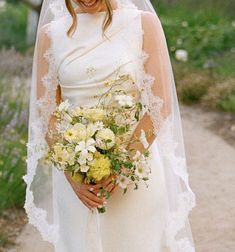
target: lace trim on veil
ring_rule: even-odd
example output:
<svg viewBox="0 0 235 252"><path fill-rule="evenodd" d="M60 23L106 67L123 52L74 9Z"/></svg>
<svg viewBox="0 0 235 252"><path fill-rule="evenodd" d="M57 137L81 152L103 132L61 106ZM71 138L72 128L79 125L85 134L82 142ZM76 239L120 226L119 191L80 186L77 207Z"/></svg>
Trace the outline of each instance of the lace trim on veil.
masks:
<svg viewBox="0 0 235 252"><path fill-rule="evenodd" d="M171 133L172 125L170 116L164 120L161 119L160 112L164 102L160 97L154 95L151 88L154 83L155 79L152 75L148 74L145 70L145 64L149 57L149 56L143 49L139 59L139 68L140 78L138 82L138 87L141 93L141 97L142 103L146 105L149 109L147 112L150 116L153 123L154 131L155 135L157 135L157 140L161 148L162 153L165 160L172 169L175 175L176 175L181 179L187 189L178 194L177 203L178 206L176 211L171 211L166 223L166 240L171 252L194 252L195 250L189 239L185 237L186 238L177 239L177 234L184 228L190 212L196 204L195 195L192 191L189 185L188 176L186 165L186 159L178 155L176 151L178 144L173 138ZM141 29L140 34L145 35L141 25ZM128 0L121 0L122 4L125 2L131 2Z"/></svg>
<svg viewBox="0 0 235 252"><path fill-rule="evenodd" d="M139 68L142 73L142 80L141 84L142 88L140 89L142 92L142 103L148 106L150 110L148 112L152 120L154 128L154 133L158 136L156 141L158 141L162 151L163 157L167 162L169 166L173 169L174 174L178 176L184 183L188 191L183 191L178 195L177 204L178 206L177 211L171 212L166 224L166 235L167 243L172 252L191 252L195 251L188 239L184 238L177 240L176 236L180 230L184 227L190 212L195 205L196 205L194 193L190 189L188 181L188 174L186 170L186 162L185 158L178 156L176 152L177 146L177 142L175 142L171 136L170 118L168 118L163 121L160 118L160 112L163 105L163 102L161 98L153 95L151 91L151 87L155 81L154 77L146 73L144 69L144 65L146 60L147 54L143 50L142 61L142 67Z"/></svg>
<svg viewBox="0 0 235 252"><path fill-rule="evenodd" d="M47 131L47 127L49 119L49 117L55 108L55 97L57 78L55 74L55 65L53 53L51 47L46 50L45 54L43 55L47 61L49 66L47 74L41 78L44 88L45 86L45 92L43 96L38 100L36 105L37 109L41 111L41 113L39 117L30 123L30 143L27 144L27 166L28 164L27 174L23 178L27 186L25 202L24 207L28 216L29 223L33 225L38 229L42 236L43 240L50 242L54 245L58 239L58 226L54 224L49 224L47 220L47 211L35 205L33 192L30 188L33 182L36 172L38 163L40 162L40 159L44 157L45 151L47 148L47 144L45 140L45 135ZM49 38L51 37L50 26L48 24L45 31Z"/></svg>
<svg viewBox="0 0 235 252"><path fill-rule="evenodd" d="M166 224L166 235L167 243L172 252L193 252L195 251L188 239L184 238L177 240L176 236L179 232L184 227L190 212L196 204L195 200L195 196L189 186L188 178L188 174L186 170L186 162L185 158L178 156L176 152L177 146L177 142L175 142L171 136L171 125L170 118L168 118L163 121L160 116L160 112L163 105L163 102L161 98L153 95L151 91L151 86L153 85L155 78L145 72L144 67L147 56L148 57L147 53L143 51L142 58L141 56L142 63L139 70L142 74L142 80L140 83L140 87L142 103L149 107L150 111L147 111L149 114L153 123L154 129L154 133L158 136L156 141L158 141L162 151L163 157L171 168L173 169L174 174L178 176L184 183L188 191L181 192L178 196L177 203L178 207L176 211L171 212Z"/></svg>

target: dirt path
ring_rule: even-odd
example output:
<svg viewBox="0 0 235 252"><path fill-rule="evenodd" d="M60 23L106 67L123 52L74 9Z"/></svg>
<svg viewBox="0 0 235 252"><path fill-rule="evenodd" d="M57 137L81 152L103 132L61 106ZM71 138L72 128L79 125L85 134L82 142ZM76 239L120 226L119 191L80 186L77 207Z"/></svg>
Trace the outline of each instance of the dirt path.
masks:
<svg viewBox="0 0 235 252"><path fill-rule="evenodd" d="M193 190L196 194L197 200L197 206L191 213L190 219L197 252L228 252L235 251L235 196L235 149L220 136L210 129L215 123L218 118L216 114L209 112L204 112L198 108L181 107L181 111L183 119L183 125L189 171L190 175L190 183ZM24 252L47 252L52 251L47 244L42 242L37 232L31 226L27 225L17 240L18 244L17 248L11 251Z"/></svg>

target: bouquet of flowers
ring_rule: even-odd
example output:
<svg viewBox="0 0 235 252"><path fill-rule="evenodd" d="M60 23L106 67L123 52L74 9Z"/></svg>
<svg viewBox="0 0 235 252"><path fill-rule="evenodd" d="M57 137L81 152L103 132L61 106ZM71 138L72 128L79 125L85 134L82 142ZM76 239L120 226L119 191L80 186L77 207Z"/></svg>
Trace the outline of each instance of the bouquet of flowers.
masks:
<svg viewBox="0 0 235 252"><path fill-rule="evenodd" d="M108 177L113 174L117 178L116 183L126 192L129 184L134 184L134 189L138 189L138 184L141 180L147 182L150 171L150 167L148 162L149 152L141 153L137 151L131 154L131 150L127 151L127 147L131 140L131 131L140 119L141 112L143 108L142 104L134 100L132 96L128 95L121 89L117 87L124 81L130 80L130 75L124 75L115 80L111 80L106 83L108 90L100 97L96 106L90 107L73 106L66 100L59 105L54 113L57 119L56 127L57 137L47 154L47 160L50 160L58 169L71 172L72 177L89 184L95 184ZM110 195L101 188L107 199ZM105 212L104 207L98 211ZM138 138L131 141L140 141Z"/></svg>

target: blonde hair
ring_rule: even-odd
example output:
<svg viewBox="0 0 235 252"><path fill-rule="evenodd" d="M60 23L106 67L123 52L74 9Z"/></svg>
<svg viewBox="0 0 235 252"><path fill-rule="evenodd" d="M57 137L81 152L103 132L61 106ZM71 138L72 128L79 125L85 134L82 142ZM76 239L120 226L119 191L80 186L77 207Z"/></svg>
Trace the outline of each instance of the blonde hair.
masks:
<svg viewBox="0 0 235 252"><path fill-rule="evenodd" d="M73 35L76 29L78 23L77 20L77 14L73 7L71 0L65 0L66 6L69 12L72 17L73 20L71 25L68 31L67 30L67 34L70 38ZM113 10L111 5L110 0L104 0L106 7L107 11L104 22L103 23L103 31L105 31L111 23L112 21L113 14Z"/></svg>

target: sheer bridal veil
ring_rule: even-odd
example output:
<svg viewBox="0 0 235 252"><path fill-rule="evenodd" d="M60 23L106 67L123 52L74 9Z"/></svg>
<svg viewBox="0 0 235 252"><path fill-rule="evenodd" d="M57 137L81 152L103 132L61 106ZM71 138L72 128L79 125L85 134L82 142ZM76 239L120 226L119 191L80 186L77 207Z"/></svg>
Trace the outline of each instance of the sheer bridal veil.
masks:
<svg viewBox="0 0 235 252"><path fill-rule="evenodd" d="M163 166L166 186L167 214L166 212L165 229L166 251L177 252L191 252L195 251L188 218L189 213L195 205L195 196L189 185L182 131L181 121L173 74L165 37L160 21L150 1L148 0L116 0L118 4L118 8L132 8L149 12L152 17L150 23L150 33L147 32L144 36L151 36L151 45L147 45L147 48L154 48L153 52L144 50L139 58L140 66L137 86L141 92L141 101L151 109L145 112L151 117L156 138L156 142ZM52 171L43 158L48 147L45 138L48 128L48 123L51 113L55 110L56 104L56 98L55 94L58 83L53 52L51 42L47 38L51 36L50 24L66 15L69 15L65 5L64 0L44 0L42 7L39 23L35 48L33 66L31 92L30 103L29 136L27 148L27 174L23 177L27 185L25 207L30 223L37 227L41 234L43 239L55 244L59 237L58 227L53 221L53 208ZM144 67L149 61L158 63L156 68L150 67L151 72L145 72Z"/></svg>

